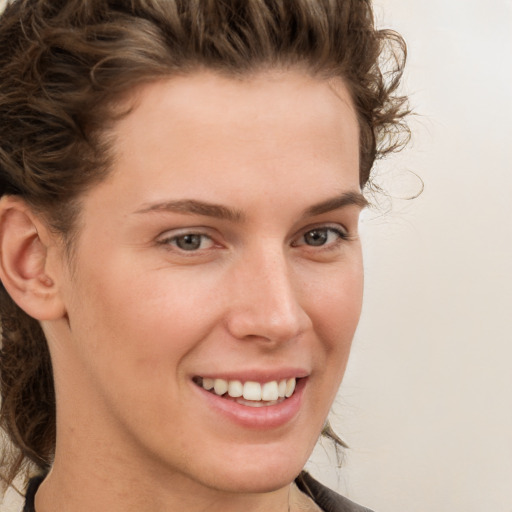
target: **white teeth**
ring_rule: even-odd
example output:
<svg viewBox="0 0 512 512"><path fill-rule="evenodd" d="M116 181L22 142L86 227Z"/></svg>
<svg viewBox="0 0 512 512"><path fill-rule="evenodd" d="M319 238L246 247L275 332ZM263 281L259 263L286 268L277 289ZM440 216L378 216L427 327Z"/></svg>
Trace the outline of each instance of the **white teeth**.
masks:
<svg viewBox="0 0 512 512"><path fill-rule="evenodd" d="M261 389L261 399L264 401L273 401L278 399L279 397L278 389L278 385L276 381L271 381L273 382L268 382L263 385Z"/></svg>
<svg viewBox="0 0 512 512"><path fill-rule="evenodd" d="M244 383L238 380L227 381L227 380L218 378L214 379L210 378L203 378L200 385L206 390L212 391L217 395L221 396L227 393L231 398L239 398L243 397L244 400L252 402L272 402L274 403L280 399L289 398L294 393L296 382L296 378L284 379L277 381L270 381L262 384L252 381L248 381ZM269 404L260 404L263 405L271 405Z"/></svg>
<svg viewBox="0 0 512 512"><path fill-rule="evenodd" d="M210 378L204 378L202 384L203 388L207 390L209 390L213 389L214 385L214 380Z"/></svg>
<svg viewBox="0 0 512 512"><path fill-rule="evenodd" d="M279 397L283 398L285 397L286 389L286 379L284 379L280 381L278 385L278 391Z"/></svg>
<svg viewBox="0 0 512 512"><path fill-rule="evenodd" d="M293 378L289 379L288 379L286 383L286 388L285 397L288 398L292 395L295 389L296 384L296 380Z"/></svg>
<svg viewBox="0 0 512 512"><path fill-rule="evenodd" d="M249 381L244 384L243 389L243 397L247 400L260 401L262 397L261 396L261 385L256 382Z"/></svg>
<svg viewBox="0 0 512 512"><path fill-rule="evenodd" d="M228 383L226 380L222 379L215 379L214 382L214 390L216 394L220 396L226 393L228 389Z"/></svg>
<svg viewBox="0 0 512 512"><path fill-rule="evenodd" d="M241 382L236 380L234 381L229 381L228 388L228 393L230 397L236 398L241 397L243 394L243 386Z"/></svg>

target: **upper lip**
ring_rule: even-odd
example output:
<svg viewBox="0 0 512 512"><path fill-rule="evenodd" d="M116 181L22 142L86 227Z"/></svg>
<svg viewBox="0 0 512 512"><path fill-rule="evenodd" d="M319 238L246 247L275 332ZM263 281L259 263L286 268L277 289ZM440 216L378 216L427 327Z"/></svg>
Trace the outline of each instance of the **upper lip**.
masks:
<svg viewBox="0 0 512 512"><path fill-rule="evenodd" d="M263 383L273 381L278 381L291 378L300 378L307 377L311 373L303 368L289 368L261 369L251 369L231 371L222 371L216 372L210 371L203 373L199 373L194 376L198 377L215 379L219 378L228 381L232 381L237 380L243 382L251 381Z"/></svg>

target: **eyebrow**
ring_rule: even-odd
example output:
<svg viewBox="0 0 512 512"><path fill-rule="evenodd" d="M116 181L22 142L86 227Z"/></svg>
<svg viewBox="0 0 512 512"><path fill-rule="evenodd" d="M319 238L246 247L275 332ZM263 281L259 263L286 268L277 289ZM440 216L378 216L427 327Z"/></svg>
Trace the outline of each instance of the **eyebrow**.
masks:
<svg viewBox="0 0 512 512"><path fill-rule="evenodd" d="M316 216L349 206L356 206L362 209L368 206L368 202L362 193L354 191L350 191L326 200L307 208L303 213L304 217Z"/></svg>
<svg viewBox="0 0 512 512"><path fill-rule="evenodd" d="M245 216L242 211L230 208L222 205L190 199L184 199L184 200L168 201L147 205L134 213L141 214L151 212L167 212L183 214L207 216L236 223L245 221ZM310 217L319 215L350 206L357 206L361 208L368 206L368 202L360 192L345 192L338 196L326 200L305 209L302 214L302 217Z"/></svg>
<svg viewBox="0 0 512 512"><path fill-rule="evenodd" d="M244 220L244 216L242 212L225 206L191 199L183 199L185 200L169 201L153 204L136 211L135 213L162 212L166 212L186 214L192 214L216 218L233 222L240 222Z"/></svg>

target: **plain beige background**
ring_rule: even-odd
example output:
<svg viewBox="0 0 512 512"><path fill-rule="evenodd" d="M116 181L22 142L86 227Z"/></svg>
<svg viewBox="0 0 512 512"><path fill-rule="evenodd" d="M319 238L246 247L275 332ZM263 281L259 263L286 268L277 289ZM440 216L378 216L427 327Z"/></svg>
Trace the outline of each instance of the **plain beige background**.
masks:
<svg viewBox="0 0 512 512"><path fill-rule="evenodd" d="M400 30L409 44L409 62L405 88L418 115L412 122L414 137L409 150L378 165L382 182L393 197L391 213L368 211L362 223L366 264L366 294L363 315L344 382L333 412L333 424L351 447L344 455L343 467L337 471L330 446L319 447L308 467L316 476L353 499L380 512L512 512L512 205L511 123L512 112L512 0L374 0L379 25ZM418 190L418 181L410 171L420 175L426 188L421 196L413 201L402 199ZM4 512L21 510L18 500L12 499L0 507ZM384 210L389 201L381 200Z"/></svg>

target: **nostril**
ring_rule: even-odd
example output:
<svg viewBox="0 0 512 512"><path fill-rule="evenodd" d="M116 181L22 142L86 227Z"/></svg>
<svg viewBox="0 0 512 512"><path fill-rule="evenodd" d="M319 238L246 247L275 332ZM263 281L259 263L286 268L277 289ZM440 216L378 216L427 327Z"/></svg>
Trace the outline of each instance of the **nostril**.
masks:
<svg viewBox="0 0 512 512"><path fill-rule="evenodd" d="M263 310L258 311L256 306L252 311L247 310L242 312L232 312L227 321L226 326L231 335L240 340L269 342L274 343L282 343L296 339L307 330L310 323L308 315L298 305L294 311L286 311L281 314L275 311L271 312L267 312Z"/></svg>

